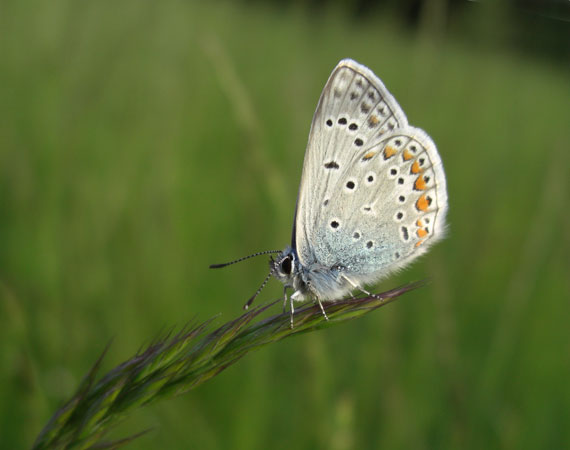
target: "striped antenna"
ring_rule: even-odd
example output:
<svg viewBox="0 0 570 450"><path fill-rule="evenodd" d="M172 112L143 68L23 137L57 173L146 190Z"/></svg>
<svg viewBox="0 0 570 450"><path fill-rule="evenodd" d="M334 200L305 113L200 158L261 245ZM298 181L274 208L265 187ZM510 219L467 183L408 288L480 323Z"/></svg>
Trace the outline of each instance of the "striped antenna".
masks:
<svg viewBox="0 0 570 450"><path fill-rule="evenodd" d="M281 253L281 250L267 250L269 251L264 251L260 252L244 257L238 259L227 263L217 264L213 264L208 267L210 268L220 268L228 266L248 259L254 257L267 254L276 253Z"/></svg>
<svg viewBox="0 0 570 450"><path fill-rule="evenodd" d="M259 294L265 286L269 280L271 276L271 271L264 280L260 287L258 289L252 297L244 304L243 308L244 310L248 310L254 300Z"/></svg>

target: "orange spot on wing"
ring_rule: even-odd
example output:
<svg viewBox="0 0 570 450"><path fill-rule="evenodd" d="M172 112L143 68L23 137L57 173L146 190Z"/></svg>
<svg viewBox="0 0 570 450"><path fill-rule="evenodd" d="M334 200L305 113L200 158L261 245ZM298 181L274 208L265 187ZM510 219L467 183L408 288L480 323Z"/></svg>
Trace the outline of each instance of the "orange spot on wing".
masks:
<svg viewBox="0 0 570 450"><path fill-rule="evenodd" d="M408 149L405 149L403 153L403 157L404 161L407 161L413 158L413 156Z"/></svg>
<svg viewBox="0 0 570 450"><path fill-rule="evenodd" d="M370 127L376 126L379 122L379 120L377 116L373 115L371 115L368 121Z"/></svg>
<svg viewBox="0 0 570 450"><path fill-rule="evenodd" d="M425 190L426 186L426 184L424 178L421 176L419 176L416 180L414 185L414 189L419 190Z"/></svg>
<svg viewBox="0 0 570 450"><path fill-rule="evenodd" d="M417 209L425 212L426 211L427 211L429 204L425 194L421 196L420 197L416 203L416 207Z"/></svg>
<svg viewBox="0 0 570 450"><path fill-rule="evenodd" d="M417 236L421 238L426 237L428 233L425 229L421 228L417 230Z"/></svg>
<svg viewBox="0 0 570 450"><path fill-rule="evenodd" d="M419 241L415 244L415 247L419 247L423 242L423 240Z"/></svg>
<svg viewBox="0 0 570 450"><path fill-rule="evenodd" d="M375 156L376 152L372 151L370 151L363 156L362 160L368 160Z"/></svg>
<svg viewBox="0 0 570 450"><path fill-rule="evenodd" d="M390 146L386 146L384 150L384 155L385 159L388 159L394 156L397 152L394 148Z"/></svg>
<svg viewBox="0 0 570 450"><path fill-rule="evenodd" d="M423 227L423 223L419 218L416 223L417 226L419 227Z"/></svg>
<svg viewBox="0 0 570 450"><path fill-rule="evenodd" d="M411 173L416 174L420 172L421 170L419 164L419 163L416 159L412 165L411 169Z"/></svg>

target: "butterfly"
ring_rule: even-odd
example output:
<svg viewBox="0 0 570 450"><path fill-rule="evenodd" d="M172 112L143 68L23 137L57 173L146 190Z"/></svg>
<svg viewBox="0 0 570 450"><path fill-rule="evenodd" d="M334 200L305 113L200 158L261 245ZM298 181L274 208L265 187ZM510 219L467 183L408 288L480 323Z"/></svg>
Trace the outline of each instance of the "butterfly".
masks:
<svg viewBox="0 0 570 450"><path fill-rule="evenodd" d="M423 130L410 126L402 109L381 81L371 70L351 59L344 59L335 67L322 92L312 122L306 151L294 218L291 245L280 251L261 252L226 264L217 264L210 267L223 267L259 254L278 253L277 257L270 260L270 273L256 293L246 304L246 309L272 276L284 283L284 307L289 299L292 327L295 302L310 299L318 303L324 316L326 312L322 302L339 300L356 291L371 295L366 289L391 273L408 265L445 235L448 201L445 174L440 156L433 141ZM287 289L294 292L288 297Z"/></svg>

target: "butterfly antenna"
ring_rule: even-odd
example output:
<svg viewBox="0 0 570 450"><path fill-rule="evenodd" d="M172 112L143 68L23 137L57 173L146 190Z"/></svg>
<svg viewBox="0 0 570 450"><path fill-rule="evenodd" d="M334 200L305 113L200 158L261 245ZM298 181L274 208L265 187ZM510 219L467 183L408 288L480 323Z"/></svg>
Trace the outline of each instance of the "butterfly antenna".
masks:
<svg viewBox="0 0 570 450"><path fill-rule="evenodd" d="M243 309L246 310L250 307L255 298L258 296L269 280L271 276L271 271L264 280L260 287L258 289L252 297L244 304Z"/></svg>
<svg viewBox="0 0 570 450"><path fill-rule="evenodd" d="M213 264L208 267L210 268L220 268L228 266L248 259L254 257L267 254L276 253L281 253L281 251L279 250L267 250L269 251L264 251L260 252L244 257L238 259L227 263L217 264Z"/></svg>

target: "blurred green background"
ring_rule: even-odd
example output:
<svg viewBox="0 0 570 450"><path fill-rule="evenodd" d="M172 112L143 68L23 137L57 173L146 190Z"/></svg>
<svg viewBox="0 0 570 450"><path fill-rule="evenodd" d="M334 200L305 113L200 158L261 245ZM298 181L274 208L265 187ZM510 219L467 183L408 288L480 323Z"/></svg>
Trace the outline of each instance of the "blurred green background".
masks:
<svg viewBox="0 0 570 450"><path fill-rule="evenodd" d="M570 87L568 14L559 2L447 2L442 0L386 2L377 7L365 2L244 2L30 0L0 3L0 448L27 448L55 410L67 399L108 342L114 340L102 370L120 363L166 328L221 313L217 324L235 317L267 273L266 257L219 271L208 271L208 264L288 245L302 162L312 114L327 76L341 58L351 57L375 70L402 105L411 123L428 131L438 146L447 173L450 204L448 238L410 268L380 284L378 291L430 276L431 284L360 320L320 332L289 339L250 355L206 384L182 396L140 410L114 431L115 438L150 427L155 428L130 448L281 449L570 448ZM280 296L281 285L273 280L259 300L266 301Z"/></svg>

